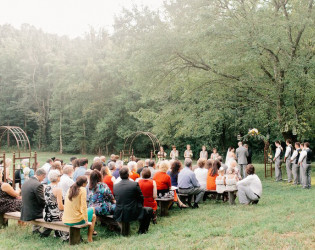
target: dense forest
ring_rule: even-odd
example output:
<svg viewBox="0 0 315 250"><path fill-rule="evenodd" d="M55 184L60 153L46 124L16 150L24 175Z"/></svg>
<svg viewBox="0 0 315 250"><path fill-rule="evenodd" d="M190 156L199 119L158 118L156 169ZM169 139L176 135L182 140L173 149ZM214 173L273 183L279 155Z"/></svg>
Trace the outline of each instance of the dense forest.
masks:
<svg viewBox="0 0 315 250"><path fill-rule="evenodd" d="M225 151L228 146L235 145L237 134L245 135L250 128L256 128L263 134L269 134L271 141L288 139L315 142L315 12L314 0L173 0L165 2L162 10L152 11L144 6L122 11L116 16L113 31L91 29L84 37L73 39L46 33L27 24L16 29L9 25L0 25L0 125L13 125L22 127L30 137L33 149L67 152L95 153L101 151L105 153L117 152L123 149L124 139L131 133L139 130L153 132L168 150L173 143L182 149L188 142L197 152L203 144ZM150 148L148 139L140 138L135 144L137 151L144 151ZM263 148L259 142L253 149Z"/></svg>

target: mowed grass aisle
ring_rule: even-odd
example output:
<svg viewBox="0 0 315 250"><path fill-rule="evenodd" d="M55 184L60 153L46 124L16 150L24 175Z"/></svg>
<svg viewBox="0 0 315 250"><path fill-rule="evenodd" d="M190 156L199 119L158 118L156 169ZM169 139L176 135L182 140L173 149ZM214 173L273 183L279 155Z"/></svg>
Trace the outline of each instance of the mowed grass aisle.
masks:
<svg viewBox="0 0 315 250"><path fill-rule="evenodd" d="M315 188L307 190L285 183L277 183L270 179L266 180L263 178L263 165L255 165L263 182L263 197L257 206L244 206L240 205L232 206L211 200L207 200L206 203L200 205L200 209L194 210L190 209L180 210L176 207L171 210L169 217L159 218L157 225L151 225L148 235L136 235L138 224L132 222L132 235L126 238L108 231L106 227L97 226L98 236L94 238L94 242L89 244L85 243L71 247L66 243L54 238L52 233L50 238L42 238L32 235L31 226L19 227L15 221L11 221L8 228L0 230L0 249L7 249L106 249L230 249L234 248L243 249L315 249ZM86 240L86 233L84 229L81 234ZM315 183L314 172L313 170L313 183Z"/></svg>

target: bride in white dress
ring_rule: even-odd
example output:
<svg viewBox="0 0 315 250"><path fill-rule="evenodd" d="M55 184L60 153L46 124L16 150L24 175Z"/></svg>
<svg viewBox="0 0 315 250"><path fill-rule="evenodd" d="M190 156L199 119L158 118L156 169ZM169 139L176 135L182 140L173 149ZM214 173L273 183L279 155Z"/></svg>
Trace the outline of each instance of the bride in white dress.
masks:
<svg viewBox="0 0 315 250"><path fill-rule="evenodd" d="M229 147L228 151L227 152L225 164L228 166L229 169L230 167L231 160L232 161L236 159L235 150L233 147Z"/></svg>

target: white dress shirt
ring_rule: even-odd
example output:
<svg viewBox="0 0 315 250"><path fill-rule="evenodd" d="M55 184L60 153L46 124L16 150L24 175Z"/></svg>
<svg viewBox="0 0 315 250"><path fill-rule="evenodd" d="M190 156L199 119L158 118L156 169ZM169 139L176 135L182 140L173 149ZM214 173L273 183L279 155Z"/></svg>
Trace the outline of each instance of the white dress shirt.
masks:
<svg viewBox="0 0 315 250"><path fill-rule="evenodd" d="M255 174L251 175L249 175L245 178L237 183L237 187L242 186L247 186L256 194L261 197L262 193L262 185L261 181L257 175Z"/></svg>
<svg viewBox="0 0 315 250"><path fill-rule="evenodd" d="M288 158L291 152L291 145L290 145L286 147L285 157Z"/></svg>
<svg viewBox="0 0 315 250"><path fill-rule="evenodd" d="M67 174L63 174L60 179L59 186L62 190L63 198L65 197L67 192L69 189L74 183L74 182Z"/></svg>
<svg viewBox="0 0 315 250"><path fill-rule="evenodd" d="M121 177L119 177L115 180L114 185L120 183L118 182L122 182L120 181L122 180ZM134 180L130 178L129 179L129 180L134 182Z"/></svg>
<svg viewBox="0 0 315 250"><path fill-rule="evenodd" d="M208 170L204 168L199 168L199 167L195 169L194 172L199 183L201 188L206 188L207 184L207 178Z"/></svg>
<svg viewBox="0 0 315 250"><path fill-rule="evenodd" d="M299 164L303 162L304 158L307 156L307 152L306 149L303 149L300 154L300 156L298 162Z"/></svg>
<svg viewBox="0 0 315 250"><path fill-rule="evenodd" d="M281 152L281 148L279 147L277 147L275 155L275 159L278 159L276 158L280 157Z"/></svg>

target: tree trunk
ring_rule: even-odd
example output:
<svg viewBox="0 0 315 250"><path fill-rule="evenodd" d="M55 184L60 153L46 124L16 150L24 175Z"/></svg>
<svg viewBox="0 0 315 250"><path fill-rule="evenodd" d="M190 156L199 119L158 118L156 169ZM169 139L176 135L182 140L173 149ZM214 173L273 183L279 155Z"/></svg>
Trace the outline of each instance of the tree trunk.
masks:
<svg viewBox="0 0 315 250"><path fill-rule="evenodd" d="M60 140L60 152L62 155L63 151L63 147L62 132L62 114L60 111L60 119L59 126Z"/></svg>

